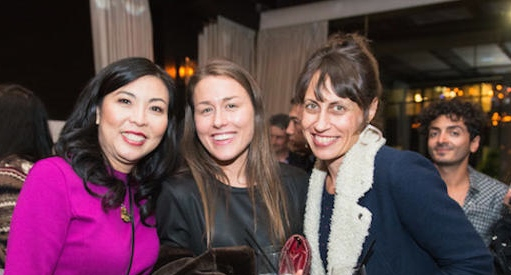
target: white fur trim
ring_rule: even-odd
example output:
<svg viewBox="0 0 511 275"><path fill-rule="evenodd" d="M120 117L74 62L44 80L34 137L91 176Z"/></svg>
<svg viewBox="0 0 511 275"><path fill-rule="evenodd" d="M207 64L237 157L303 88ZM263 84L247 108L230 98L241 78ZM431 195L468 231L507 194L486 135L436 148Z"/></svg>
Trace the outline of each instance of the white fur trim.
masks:
<svg viewBox="0 0 511 275"><path fill-rule="evenodd" d="M311 275L320 275L329 274L333 269L336 275L352 275L355 268L370 227L372 217L370 211L358 204L358 200L373 186L374 160L377 152L386 141L378 129L370 125L364 129L355 145L347 152L341 165L336 180L336 191L327 256L328 262L327 273L323 267L319 251L319 221L321 214L321 200L325 182L326 172L315 168L310 179L304 226L304 232L311 245L312 252Z"/></svg>

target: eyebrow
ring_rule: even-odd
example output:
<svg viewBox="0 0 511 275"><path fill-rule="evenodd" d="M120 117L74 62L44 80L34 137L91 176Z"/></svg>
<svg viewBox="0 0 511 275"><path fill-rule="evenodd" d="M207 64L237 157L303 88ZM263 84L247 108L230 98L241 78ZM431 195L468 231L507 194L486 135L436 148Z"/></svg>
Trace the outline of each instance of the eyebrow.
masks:
<svg viewBox="0 0 511 275"><path fill-rule="evenodd" d="M339 105L347 106L349 105L349 101L343 100L337 100L335 101L329 102L327 103L329 107ZM326 103L325 99L321 100L317 98L304 98L304 103L308 102L312 102L317 103L317 102ZM348 100L350 99L345 98ZM354 102L353 102L353 103L357 104Z"/></svg>
<svg viewBox="0 0 511 275"><path fill-rule="evenodd" d="M239 96L230 96L232 97L227 97L222 99L222 102L226 102L236 98ZM211 101L207 100L203 100L205 101L196 102L198 103L195 105L206 104L211 104Z"/></svg>
<svg viewBox="0 0 511 275"><path fill-rule="evenodd" d="M446 129L448 130L459 129L465 131L465 127L464 129L461 125L453 125L451 126L447 126ZM440 127L431 126L430 125L429 130L441 130Z"/></svg>
<svg viewBox="0 0 511 275"><path fill-rule="evenodd" d="M446 128L450 130L455 129L459 129L465 131L463 130L467 129L459 125L452 125L454 126L449 126Z"/></svg>

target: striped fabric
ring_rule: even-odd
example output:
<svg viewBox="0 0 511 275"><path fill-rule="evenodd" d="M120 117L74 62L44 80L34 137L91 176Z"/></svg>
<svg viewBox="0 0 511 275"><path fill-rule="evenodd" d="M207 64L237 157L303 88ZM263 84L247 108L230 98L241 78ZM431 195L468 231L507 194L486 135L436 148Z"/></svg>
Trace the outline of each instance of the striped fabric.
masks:
<svg viewBox="0 0 511 275"><path fill-rule="evenodd" d="M5 252L12 214L19 194L28 172L32 166L32 163L17 157L12 156L0 161L0 267L3 268L5 259Z"/></svg>

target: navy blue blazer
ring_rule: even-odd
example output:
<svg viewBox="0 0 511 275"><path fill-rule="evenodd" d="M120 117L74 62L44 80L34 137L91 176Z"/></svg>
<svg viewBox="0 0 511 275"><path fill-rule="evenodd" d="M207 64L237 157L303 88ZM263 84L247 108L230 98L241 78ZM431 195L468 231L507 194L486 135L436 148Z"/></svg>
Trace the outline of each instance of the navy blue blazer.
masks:
<svg viewBox="0 0 511 275"><path fill-rule="evenodd" d="M429 275L440 274L493 274L492 258L483 241L465 215L461 207L447 195L446 187L438 172L429 160L417 153L408 151L400 151L384 145L376 154L373 187L359 200L360 204L368 208L372 214L371 228L363 246L359 262L368 255L366 266L367 274L390 275L400 274L404 275L419 274ZM367 250L373 242L371 251Z"/></svg>

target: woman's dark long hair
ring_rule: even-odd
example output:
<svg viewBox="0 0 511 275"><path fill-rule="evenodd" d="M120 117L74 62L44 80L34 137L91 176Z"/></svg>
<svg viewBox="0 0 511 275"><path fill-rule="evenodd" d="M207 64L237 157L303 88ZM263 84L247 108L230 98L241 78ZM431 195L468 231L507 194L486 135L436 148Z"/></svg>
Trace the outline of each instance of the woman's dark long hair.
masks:
<svg viewBox="0 0 511 275"><path fill-rule="evenodd" d="M0 86L0 160L12 155L16 155L24 159L34 162L38 160L51 155L52 151L53 143L48 124L48 116L43 103L33 92L17 84L5 84Z"/></svg>
<svg viewBox="0 0 511 275"><path fill-rule="evenodd" d="M139 57L132 57L119 60L107 66L91 79L79 96L74 109L63 128L60 136L55 146L56 153L67 160L71 165L76 173L83 179L86 190L92 195L102 198L102 206L106 210L119 207L123 201L126 193L124 183L113 176L108 161L103 153L98 140L98 127L96 123L96 110L101 104L106 95L144 76L154 76L162 80L167 88L169 95L168 124L166 132L158 146L150 153L139 161L128 176L128 183L138 186L135 196L135 201L140 208L140 213L142 220L146 226L145 219L154 213L155 204L161 181L170 175L176 166L177 160L175 105L175 97L176 89L173 81L165 71L148 59ZM104 194L97 194L90 189L90 184L107 187L108 191Z"/></svg>

